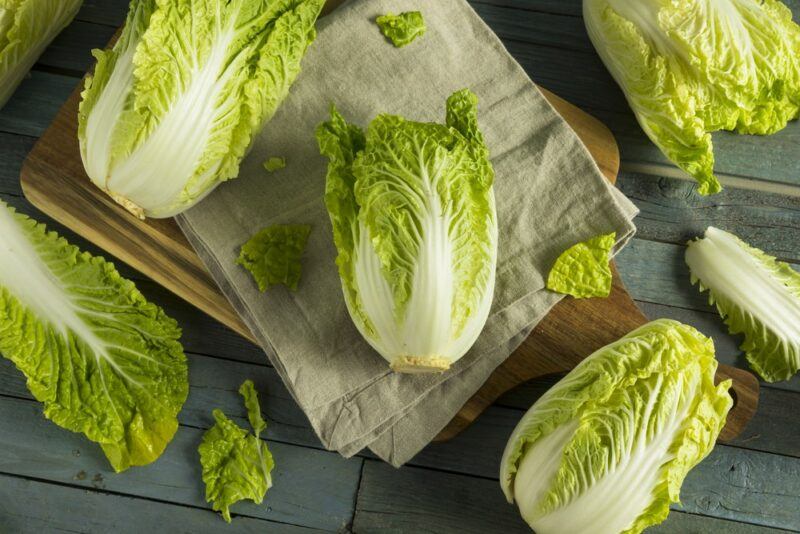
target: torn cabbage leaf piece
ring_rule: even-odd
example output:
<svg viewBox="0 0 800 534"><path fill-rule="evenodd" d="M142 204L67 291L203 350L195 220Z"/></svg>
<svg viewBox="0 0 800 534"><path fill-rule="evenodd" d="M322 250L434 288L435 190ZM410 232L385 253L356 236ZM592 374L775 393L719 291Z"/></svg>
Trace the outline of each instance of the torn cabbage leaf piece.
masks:
<svg viewBox="0 0 800 534"><path fill-rule="evenodd" d="M426 27L423 16L420 11L410 11L395 15L391 13L378 17L376 21L384 36L391 40L395 47L404 47L423 35L426 31Z"/></svg>
<svg viewBox="0 0 800 534"><path fill-rule="evenodd" d="M267 172L274 172L278 170L282 169L286 167L286 162L285 158L279 157L271 157L266 160L263 164L263 166Z"/></svg>
<svg viewBox="0 0 800 534"><path fill-rule="evenodd" d="M266 443L260 439L260 435L266 428L266 423L262 418L257 394L252 381L246 380L238 391L244 398L249 420L255 434L251 434L231 421L218 409L212 412L217 423L204 434L199 450L203 480L206 485L206 500L213 503L213 510L221 513L226 522L231 523L230 506L239 501L248 499L258 504L262 502L267 491L272 485L271 472L274 466L274 461Z"/></svg>
<svg viewBox="0 0 800 534"><path fill-rule="evenodd" d="M709 302L716 307L732 334L744 334L744 341L741 346L751 367L766 381L771 382L790 379L800 368L800 275L787 264L747 244L732 234L710 226L703 237L690 242L686 251L686 261L690 269L692 284L698 284L701 291L709 290Z"/></svg>
<svg viewBox="0 0 800 534"><path fill-rule="evenodd" d="M260 291L264 292L273 285L283 284L293 291L297 290L301 275L301 260L311 229L310 225L274 225L263 229L250 238L242 247L237 262L250 272L258 285Z"/></svg>
<svg viewBox="0 0 800 534"><path fill-rule="evenodd" d="M325 0L133 0L124 30L113 49L93 52L98 60L94 75L87 78L79 113L79 138L84 167L93 182L137 217L168 217L181 213L201 200L223 181L237 177L241 161L263 125L272 117L299 73L302 58L315 36L315 22Z"/></svg>
<svg viewBox="0 0 800 534"><path fill-rule="evenodd" d="M73 19L82 5L82 0L0 0L0 110L5 105L18 86L50 43Z"/></svg>
<svg viewBox="0 0 800 534"><path fill-rule="evenodd" d="M539 399L522 418L508 442L501 461L500 483L509 502L516 502L523 518L536 532L554 534L592 533L597 534L637 533L666 519L671 504L679 501L680 488L688 472L711 451L733 401L728 393L731 381L713 384L717 365L712 341L691 327L674 321L661 319L647 324L592 354Z"/></svg>
<svg viewBox="0 0 800 534"><path fill-rule="evenodd" d="M557 259L548 276L547 288L555 292L572 295L576 298L603 297L608 297L611 291L612 281L612 274L610 266L610 253L615 243L617 233L613 232L609 234L600 235L581 243L574 245L562 253Z"/></svg>
<svg viewBox="0 0 800 534"><path fill-rule="evenodd" d="M792 21L792 11L779 0L583 0L583 14L589 35L602 60L623 91L643 130L670 160L697 180L699 192L704 195L719 192L721 187L713 172L714 162L711 131L729 130L744 134L772 134L782 129L800 113L800 27Z"/></svg>
<svg viewBox="0 0 800 534"><path fill-rule="evenodd" d="M477 119L477 97L467 89L453 94L447 101L446 124L412 122L394 115L380 115L371 122L366 136L359 127L348 124L334 108L330 120L316 129L321 152L329 158L325 200L332 223L340 276L348 310L361 335L398 372L433 372L446 370L471 348L487 321L493 297L497 256L497 222L493 185L494 173Z"/></svg>
<svg viewBox="0 0 800 534"><path fill-rule="evenodd" d="M0 201L0 352L25 374L28 387L36 399L44 403L44 415L60 426L75 432L81 432L100 445L115 470L122 471L131 466L149 464L160 456L178 428L177 416L188 394L188 377L186 359L179 341L181 333L177 323L156 306L147 302L131 282L122 278L111 263L81 251L53 232L47 232L45 226L17 213Z"/></svg>

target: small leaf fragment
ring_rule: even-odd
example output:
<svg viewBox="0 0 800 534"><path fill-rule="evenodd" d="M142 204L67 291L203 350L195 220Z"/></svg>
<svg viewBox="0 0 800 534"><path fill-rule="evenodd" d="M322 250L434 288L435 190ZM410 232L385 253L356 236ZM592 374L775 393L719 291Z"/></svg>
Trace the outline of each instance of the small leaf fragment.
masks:
<svg viewBox="0 0 800 534"><path fill-rule="evenodd" d="M286 162L285 158L281 157L270 157L262 164L266 171L271 173L286 167Z"/></svg>
<svg viewBox="0 0 800 534"><path fill-rule="evenodd" d="M264 292L273 285L283 284L293 291L297 290L301 275L301 260L311 229L310 225L274 225L263 229L250 238L242 247L237 263L249 270L258 285L260 291Z"/></svg>
<svg viewBox="0 0 800 534"><path fill-rule="evenodd" d="M427 29L421 12L417 11L410 11L395 15L391 13L378 17L376 21L384 36L391 40L395 47L404 47L423 35Z"/></svg>
<svg viewBox="0 0 800 534"><path fill-rule="evenodd" d="M605 297L609 296L612 284L612 275L610 267L610 252L616 240L616 233L600 235L572 246L559 256L549 274L547 282L547 288L558 293L569 294L576 298Z"/></svg>

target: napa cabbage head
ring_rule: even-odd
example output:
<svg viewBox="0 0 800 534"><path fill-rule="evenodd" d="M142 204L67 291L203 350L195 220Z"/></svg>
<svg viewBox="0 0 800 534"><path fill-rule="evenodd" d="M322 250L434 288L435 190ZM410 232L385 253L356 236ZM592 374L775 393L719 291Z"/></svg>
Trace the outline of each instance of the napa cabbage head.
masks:
<svg viewBox="0 0 800 534"><path fill-rule="evenodd" d="M394 115L381 115L372 121L366 133L349 123L333 108L330 120L316 130L321 152L329 158L325 201L331 218L345 300L353 321L368 343L399 372L443 371L467 352L479 335L487 319L493 298L497 253L497 222L493 189L494 174L487 149L478 126L477 97L465 89L452 95L447 102L446 124L412 122Z"/></svg>
<svg viewBox="0 0 800 534"><path fill-rule="evenodd" d="M0 109L4 106L8 100L49 44L73 19L82 5L82 0L0 0Z"/></svg>
<svg viewBox="0 0 800 534"><path fill-rule="evenodd" d="M299 73L302 58L315 36L315 23L325 0L133 0L122 35L112 49L94 52L98 62L93 76L87 79L79 114L79 137L83 163L90 179L120 204L139 217L168 217L186 210L210 193L219 183L238 176L240 163L264 123L271 118Z"/></svg>
<svg viewBox="0 0 800 534"><path fill-rule="evenodd" d="M714 384L716 367L713 342L691 327L674 321L661 319L645 325L617 341L593 353L537 401L518 423L503 453L499 482L509 502L516 502L523 518L538 534L591 532L595 534L637 533L666 519L670 504L679 501L680 488L687 473L711 451L733 401L728 393L730 381Z"/></svg>
<svg viewBox="0 0 800 534"><path fill-rule="evenodd" d="M700 194L716 193L722 188L715 176L711 131L729 130L744 134L772 135L800 114L800 27L792 21L792 12L779 0L583 0L583 13L588 33L601 58L623 91L643 130L671 161L697 180Z"/></svg>

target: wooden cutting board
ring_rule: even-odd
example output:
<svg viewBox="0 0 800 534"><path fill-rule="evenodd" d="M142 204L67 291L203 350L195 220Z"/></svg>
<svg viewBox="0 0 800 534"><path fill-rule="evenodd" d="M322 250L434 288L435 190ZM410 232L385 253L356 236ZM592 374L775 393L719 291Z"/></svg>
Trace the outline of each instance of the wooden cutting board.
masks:
<svg viewBox="0 0 800 534"><path fill-rule="evenodd" d="M220 291L195 252L172 219L140 221L128 213L92 184L84 172L77 141L77 114L81 85L73 93L24 162L21 174L21 183L25 196L42 211L165 287L250 340L254 338ZM452 438L471 423L502 394L536 377L568 371L597 349L619 338L647 321L631 299L614 267L614 286L610 298L579 300L567 298L557 305L513 354L490 377L484 386L469 400L437 438L441 440ZM619 167L619 153L614 138L606 127L594 118L550 92L543 90L544 95L572 127L586 145L606 177L614 184ZM720 439L732 439L742 431L756 410L758 395L758 382L750 372L722 365L717 378L734 378L734 405Z"/></svg>

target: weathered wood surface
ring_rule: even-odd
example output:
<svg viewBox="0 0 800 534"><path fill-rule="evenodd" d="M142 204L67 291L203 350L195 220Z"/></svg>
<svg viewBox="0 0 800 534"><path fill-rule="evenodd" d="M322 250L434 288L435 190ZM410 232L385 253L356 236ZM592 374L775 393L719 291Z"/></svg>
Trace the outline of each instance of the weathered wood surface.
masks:
<svg viewBox="0 0 800 534"><path fill-rule="evenodd" d="M16 534L32 534L53 533L140 534L144 532L162 532L190 534L209 534L219 532L220 524L208 520L208 516L197 509L146 499L128 497L93 488L77 492L69 487L23 478L0 475L0 516L4 530ZM237 517L234 525L226 528L226 532L244 533L301 534L320 532L320 530L245 517Z"/></svg>
<svg viewBox="0 0 800 534"><path fill-rule="evenodd" d="M128 474L112 475L95 445L45 423L13 365L0 361L0 406L30 405L28 420L39 421L42 432L19 434L12 450L0 450L0 532L221 532L306 532L305 509L282 513L283 523L265 511L267 519L239 516L227 527L200 501L155 500L173 482L161 480L151 488L161 464L137 469L136 480L128 482ZM693 324L714 338L721 361L746 367L736 346L740 340L727 335L724 326L702 297L694 300L680 267L683 243L710 223L735 232L777 256L800 264L798 203L783 196L731 188L716 197L701 199L691 193L692 185L657 174L646 176L622 172L618 184L642 208L637 243L617 260L628 289L648 318L671 317ZM500 449L520 415L553 381L544 378L505 395L476 424L453 442L431 445L406 468L396 471L368 459L343 460L365 466L355 485L341 484L338 491L351 492L348 524L358 532L371 532L388 525L406 532L473 532L525 531L512 506L504 503L496 481ZM759 412L744 434L728 447L721 447L692 474L683 492L691 513L674 513L652 533L767 533L779 528L799 531L797 472L800 444L798 378L786 383L763 387ZM161 305L184 326L184 344L189 352L191 393L181 417L182 431L199 433L207 424L211 407L219 407L240 420L245 415L235 389L244 378L253 378L262 394L270 425L266 436L272 446L290 447L301 461L323 453L305 419L257 348L122 264L124 275L135 278L145 294ZM27 213L46 219L22 198L17 177L22 159L78 81L69 73L89 57L86 50L83 58L50 54L47 65L39 65L7 109L0 111L0 197ZM583 95L584 103L602 105L615 101L600 82L591 85L593 54L574 51L583 34L562 36L564 42L536 45L504 37L510 49L519 50L534 79L566 95ZM730 144L717 146L719 163L761 180L799 174L782 139L764 138L763 150L749 138L731 136ZM76 442L115 489L102 489L74 480L35 480L39 469L32 465L44 436L54 435L54 445ZM479 10L493 8L482 15L500 35L514 30L503 26L532 13L578 17L581 9L575 0L480 0L472 3ZM653 152L624 108L599 113L621 136L623 167ZM127 0L86 0L78 19L100 35L107 35L124 18ZM172 444L169 457L187 469L196 469L196 443L181 452ZM54 473L79 474L70 451L54 460ZM299 490L289 472L279 483L287 496ZM92 246L48 220L69 239L97 252ZM0 435L18 423L0 416ZM405 506L417 494L420 505L414 512ZM513 14L499 23L502 5ZM27 465L11 475L6 465ZM199 479L192 479L197 496L203 490ZM293 501L280 498L285 511ZM315 502L300 503L315 510ZM788 2L797 12L798 0ZM272 506L270 493L264 507Z"/></svg>

